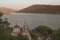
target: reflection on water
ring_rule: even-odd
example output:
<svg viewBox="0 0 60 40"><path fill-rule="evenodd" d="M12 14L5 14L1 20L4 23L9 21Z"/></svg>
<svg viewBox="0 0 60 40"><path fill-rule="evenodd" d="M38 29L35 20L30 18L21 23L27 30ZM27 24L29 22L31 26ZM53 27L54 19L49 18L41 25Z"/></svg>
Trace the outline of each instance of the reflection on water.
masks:
<svg viewBox="0 0 60 40"><path fill-rule="evenodd" d="M11 27L15 25L17 21L18 26L19 24L21 27L24 22L24 20L26 20L30 28L31 29L32 29L39 25L46 25L54 29L56 29L60 27L60 15L56 15L48 14L35 14L23 13L12 13L8 15L5 15L1 18L3 18L7 17L10 23L11 23Z"/></svg>

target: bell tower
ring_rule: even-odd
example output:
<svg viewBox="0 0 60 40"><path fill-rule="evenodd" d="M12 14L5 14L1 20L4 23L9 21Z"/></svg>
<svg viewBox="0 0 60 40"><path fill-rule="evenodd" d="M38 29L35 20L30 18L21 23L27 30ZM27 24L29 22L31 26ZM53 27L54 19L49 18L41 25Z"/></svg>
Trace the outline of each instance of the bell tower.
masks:
<svg viewBox="0 0 60 40"><path fill-rule="evenodd" d="M23 32L25 33L29 32L29 28L27 23L28 22L24 21L23 26Z"/></svg>
<svg viewBox="0 0 60 40"><path fill-rule="evenodd" d="M25 19L24 22L22 30L23 32L22 31L23 36L24 36L29 40L31 40L31 37L29 31L29 27Z"/></svg>

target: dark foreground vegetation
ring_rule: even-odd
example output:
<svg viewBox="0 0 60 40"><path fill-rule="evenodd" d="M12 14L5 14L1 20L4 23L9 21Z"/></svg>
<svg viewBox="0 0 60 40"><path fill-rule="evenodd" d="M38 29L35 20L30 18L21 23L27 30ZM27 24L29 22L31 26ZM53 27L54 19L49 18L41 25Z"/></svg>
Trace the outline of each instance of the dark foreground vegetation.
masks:
<svg viewBox="0 0 60 40"><path fill-rule="evenodd" d="M54 30L50 28L47 26L40 26L40 25L34 29L29 31L31 36L32 40L37 40L38 37L41 37L42 39L43 40L47 40L50 36L50 40L60 40L60 29L56 30ZM12 30L9 26L10 24L7 20L7 18L5 18L4 22L2 18L1 18L3 15L4 14L0 13L0 40L26 40L28 39L23 36L21 35L23 34L21 34L16 37L15 36L11 36L11 32ZM6 25L6 26L5 27L5 25Z"/></svg>

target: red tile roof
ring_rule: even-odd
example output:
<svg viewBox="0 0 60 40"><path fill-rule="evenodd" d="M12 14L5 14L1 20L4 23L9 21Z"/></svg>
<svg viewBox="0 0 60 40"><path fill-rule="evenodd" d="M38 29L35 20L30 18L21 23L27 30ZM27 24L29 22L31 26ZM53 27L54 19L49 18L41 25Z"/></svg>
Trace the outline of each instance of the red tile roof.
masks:
<svg viewBox="0 0 60 40"><path fill-rule="evenodd" d="M20 26L16 24L14 27L15 28L20 28Z"/></svg>

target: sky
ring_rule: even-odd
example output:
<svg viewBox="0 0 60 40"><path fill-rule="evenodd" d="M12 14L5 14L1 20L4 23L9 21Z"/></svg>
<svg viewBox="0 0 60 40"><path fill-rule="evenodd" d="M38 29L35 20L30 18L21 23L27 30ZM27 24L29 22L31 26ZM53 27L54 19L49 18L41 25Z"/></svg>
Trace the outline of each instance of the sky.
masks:
<svg viewBox="0 0 60 40"><path fill-rule="evenodd" d="M22 9L35 4L40 4L53 5L60 5L60 0L0 0L0 7L5 7L18 10Z"/></svg>

